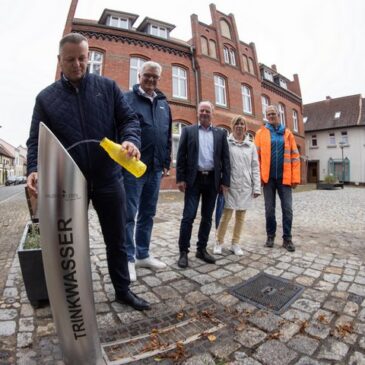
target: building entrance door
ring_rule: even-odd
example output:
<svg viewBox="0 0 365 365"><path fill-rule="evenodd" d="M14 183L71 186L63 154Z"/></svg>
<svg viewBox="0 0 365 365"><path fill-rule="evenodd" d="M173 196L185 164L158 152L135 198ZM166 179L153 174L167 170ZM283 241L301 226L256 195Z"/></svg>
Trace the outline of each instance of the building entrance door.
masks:
<svg viewBox="0 0 365 365"><path fill-rule="evenodd" d="M317 183L319 180L319 161L308 161L307 179L308 183Z"/></svg>

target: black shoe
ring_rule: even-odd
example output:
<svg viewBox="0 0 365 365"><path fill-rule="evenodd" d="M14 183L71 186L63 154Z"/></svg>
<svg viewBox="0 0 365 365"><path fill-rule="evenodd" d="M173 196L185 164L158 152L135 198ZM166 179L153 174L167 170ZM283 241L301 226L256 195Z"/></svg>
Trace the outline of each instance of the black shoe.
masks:
<svg viewBox="0 0 365 365"><path fill-rule="evenodd" d="M294 252L295 251L295 247L291 239L285 240L284 238L283 242L283 246L286 250L290 252Z"/></svg>
<svg viewBox="0 0 365 365"><path fill-rule="evenodd" d="M184 268L188 267L188 253L184 251L185 252L180 252L180 256L178 262L179 263L177 263L180 268Z"/></svg>
<svg viewBox="0 0 365 365"><path fill-rule="evenodd" d="M267 240L265 244L266 246L267 247L272 248L274 245L275 236L267 236Z"/></svg>
<svg viewBox="0 0 365 365"><path fill-rule="evenodd" d="M207 252L206 248L202 249L198 249L196 253L196 257L206 262L211 264L215 264L216 261L214 257Z"/></svg>
<svg viewBox="0 0 365 365"><path fill-rule="evenodd" d="M149 310L150 308L150 304L145 300L139 297L131 291L129 289L126 294L122 295L116 295L115 301L121 304L125 304L130 306L135 309L140 311L145 310Z"/></svg>

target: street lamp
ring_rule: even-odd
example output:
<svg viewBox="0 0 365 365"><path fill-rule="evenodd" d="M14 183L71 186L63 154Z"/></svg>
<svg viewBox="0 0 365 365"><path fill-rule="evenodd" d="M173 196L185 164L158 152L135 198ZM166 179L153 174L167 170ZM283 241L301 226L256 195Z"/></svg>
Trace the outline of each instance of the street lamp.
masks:
<svg viewBox="0 0 365 365"><path fill-rule="evenodd" d="M344 171L345 173L344 168L344 154L343 150L345 146L345 142L344 141L340 141L342 142L339 142L339 147L341 148L341 152L342 166L342 183L344 183Z"/></svg>

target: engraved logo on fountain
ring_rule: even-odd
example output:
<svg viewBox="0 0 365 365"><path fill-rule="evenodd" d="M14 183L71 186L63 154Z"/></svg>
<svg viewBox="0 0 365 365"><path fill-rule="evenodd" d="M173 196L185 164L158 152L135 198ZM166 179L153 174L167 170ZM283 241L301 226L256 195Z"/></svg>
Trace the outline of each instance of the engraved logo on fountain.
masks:
<svg viewBox="0 0 365 365"><path fill-rule="evenodd" d="M62 199L65 201L72 201L76 200L81 199L81 196L79 194L75 193L68 193L64 190L63 189L61 193L46 194L45 197L51 199Z"/></svg>

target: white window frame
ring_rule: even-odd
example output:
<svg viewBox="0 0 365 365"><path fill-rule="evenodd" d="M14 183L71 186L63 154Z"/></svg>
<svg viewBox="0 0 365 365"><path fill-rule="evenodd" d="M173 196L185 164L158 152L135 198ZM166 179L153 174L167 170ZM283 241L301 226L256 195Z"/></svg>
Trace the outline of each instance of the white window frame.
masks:
<svg viewBox="0 0 365 365"><path fill-rule="evenodd" d="M318 142L317 135L312 135L311 138L311 147L318 147Z"/></svg>
<svg viewBox="0 0 365 365"><path fill-rule="evenodd" d="M279 117L281 125L286 126L285 113L285 108L283 104L279 103L278 106Z"/></svg>
<svg viewBox="0 0 365 365"><path fill-rule="evenodd" d="M279 85L283 88L287 89L287 83L284 79L280 78L279 79Z"/></svg>
<svg viewBox="0 0 365 365"><path fill-rule="evenodd" d="M172 68L173 90L173 97L187 100L187 72L184 68L177 66L173 66Z"/></svg>
<svg viewBox="0 0 365 365"><path fill-rule="evenodd" d="M272 72L271 72L268 70L264 69L264 77L265 79L273 82L273 76Z"/></svg>
<svg viewBox="0 0 365 365"><path fill-rule="evenodd" d="M308 118L306 115L304 118L303 116L303 123L305 124L307 122Z"/></svg>
<svg viewBox="0 0 365 365"><path fill-rule="evenodd" d="M103 59L104 55L103 53L96 50L90 50L89 55L88 66L90 74L91 73L96 74L101 76L102 74ZM97 55L100 55L100 59L98 61L96 58ZM98 68L98 72L97 70Z"/></svg>
<svg viewBox="0 0 365 365"><path fill-rule="evenodd" d="M334 119L335 117L335 119L339 119L341 115L341 113L342 112L338 111L336 112L335 113Z"/></svg>
<svg viewBox="0 0 365 365"><path fill-rule="evenodd" d="M328 136L329 136L328 142L329 146L335 146L336 144L336 137L334 132L330 132Z"/></svg>
<svg viewBox="0 0 365 365"><path fill-rule="evenodd" d="M181 121L174 121L172 124L172 154L173 166L176 166L176 160L179 143L181 137L182 129L188 125ZM174 133L175 127L177 126L178 133Z"/></svg>
<svg viewBox="0 0 365 365"><path fill-rule="evenodd" d="M298 114L296 110L293 110L293 130L296 132L298 132L299 128L298 121Z"/></svg>
<svg viewBox="0 0 365 365"><path fill-rule="evenodd" d="M248 86L244 85L242 85L241 88L242 97L243 107L243 112L248 114L252 114L252 103L251 90Z"/></svg>
<svg viewBox="0 0 365 365"><path fill-rule="evenodd" d="M347 131L341 131L341 142L343 145L347 145L349 144L348 139L348 135Z"/></svg>
<svg viewBox="0 0 365 365"><path fill-rule="evenodd" d="M236 66L236 62L235 51L233 49L229 49L230 58L230 62L232 66Z"/></svg>
<svg viewBox="0 0 365 365"><path fill-rule="evenodd" d="M167 28L153 24L151 24L150 27L150 34L158 37L167 39L168 37L168 35Z"/></svg>
<svg viewBox="0 0 365 365"><path fill-rule="evenodd" d="M138 77L138 73L143 64L147 61L146 60L142 58L138 57L131 57L130 60L129 82L129 88L131 91L134 85L139 83Z"/></svg>
<svg viewBox="0 0 365 365"><path fill-rule="evenodd" d="M263 95L261 97L262 106L263 120L267 121L268 120L266 114L266 110L269 105L270 105L269 98L267 96Z"/></svg>
<svg viewBox="0 0 365 365"><path fill-rule="evenodd" d="M224 78L220 76L214 74L215 99L215 104L217 105L226 107L227 106L226 87L226 82Z"/></svg>
<svg viewBox="0 0 365 365"><path fill-rule="evenodd" d="M123 18L114 16L109 16L108 19L107 25L118 28L125 29L129 29L129 23L128 19ZM112 23L116 21L116 25Z"/></svg>
<svg viewBox="0 0 365 365"><path fill-rule="evenodd" d="M225 63L229 64L230 63L229 56L229 51L227 47L224 47L224 59Z"/></svg>

